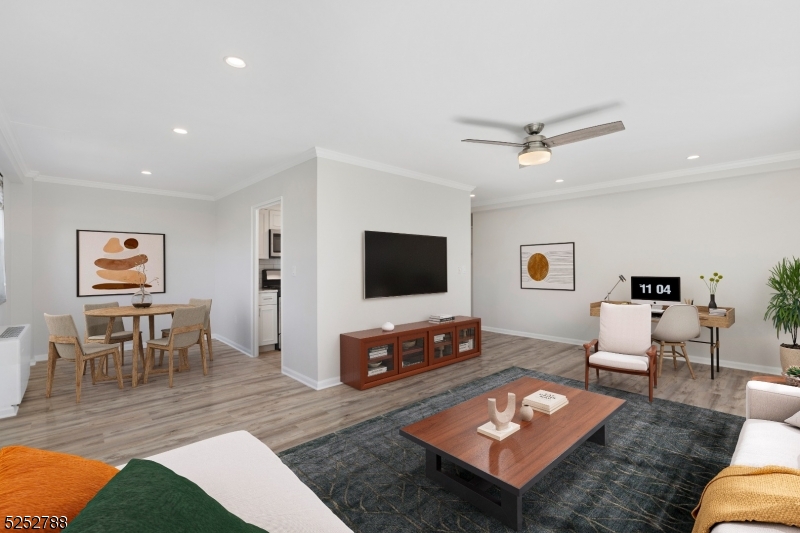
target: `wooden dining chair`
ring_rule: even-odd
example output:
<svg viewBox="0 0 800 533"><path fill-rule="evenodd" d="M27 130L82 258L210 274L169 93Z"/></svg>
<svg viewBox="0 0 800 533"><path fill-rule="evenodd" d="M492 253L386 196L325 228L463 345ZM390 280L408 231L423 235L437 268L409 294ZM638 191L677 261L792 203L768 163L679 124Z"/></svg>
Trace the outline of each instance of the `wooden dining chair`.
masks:
<svg viewBox="0 0 800 533"><path fill-rule="evenodd" d="M181 361L188 360L188 348L199 343L204 376L208 374L205 346L204 325L206 310L204 306L176 308L173 318L172 327L167 338L154 339L147 341L144 376L144 383L146 384L150 375L168 373L169 377L169 387L173 387L173 375L174 369L173 356L176 350ZM156 350L168 352L168 368L164 370L153 370Z"/></svg>
<svg viewBox="0 0 800 533"><path fill-rule="evenodd" d="M208 357L210 361L213 361L213 355L211 334L210 315L212 300L210 299L201 299L191 298L189 301L189 305L194 306L204 306L206 309L206 313L204 325L204 334L206 341L206 345L208 349ZM162 331L162 338L168 337L171 328L164 328ZM159 366L163 365L164 350L160 352ZM188 369L188 359L187 359L181 369Z"/></svg>
<svg viewBox="0 0 800 533"><path fill-rule="evenodd" d="M114 344L93 343L82 345L78 339L78 333L72 315L49 315L45 313L44 316L49 333L48 360L47 372L46 393L48 399L51 395L57 359L61 358L74 361L76 372L76 403L80 403L82 379L86 361L90 362L92 383L96 384L96 371L94 363L95 359L112 355L116 372L116 379L119 388L123 389L121 358L119 348Z"/></svg>
<svg viewBox="0 0 800 533"><path fill-rule="evenodd" d="M102 317L88 316L84 314L85 320L85 324L84 343L105 343L105 339L109 322L108 318ZM119 343L120 347L121 364L124 366L124 343L128 341L133 341L133 331L125 330L124 324L122 318L116 318L113 323L111 336L110 339L111 343ZM97 309L120 307L117 301L92 304L84 304L83 308L84 312Z"/></svg>

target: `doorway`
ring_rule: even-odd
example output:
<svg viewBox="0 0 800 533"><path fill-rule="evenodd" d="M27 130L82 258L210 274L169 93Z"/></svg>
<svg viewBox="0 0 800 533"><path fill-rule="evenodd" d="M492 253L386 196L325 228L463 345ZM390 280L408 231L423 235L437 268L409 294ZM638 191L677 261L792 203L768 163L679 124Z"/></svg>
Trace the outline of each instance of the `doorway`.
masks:
<svg viewBox="0 0 800 533"><path fill-rule="evenodd" d="M281 304L282 298L281 289L282 253L284 238L282 224L283 216L282 199L280 198L251 207L252 227L252 268L253 272L252 303L252 329L253 335L251 353L253 357L266 356L281 356L281 341L282 335Z"/></svg>

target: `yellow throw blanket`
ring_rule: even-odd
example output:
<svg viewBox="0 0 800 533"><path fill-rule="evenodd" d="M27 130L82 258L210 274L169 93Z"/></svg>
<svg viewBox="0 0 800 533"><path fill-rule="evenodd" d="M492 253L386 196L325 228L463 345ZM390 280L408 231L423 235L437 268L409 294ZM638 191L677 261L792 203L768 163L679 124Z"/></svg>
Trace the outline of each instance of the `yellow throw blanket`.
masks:
<svg viewBox="0 0 800 533"><path fill-rule="evenodd" d="M742 466L732 466L726 468L707 484L701 496L700 502L691 514L696 520L692 533L708 533L715 524L725 522L744 522L748 521L776 523L800 527L800 470L777 466L768 466L759 468Z"/></svg>

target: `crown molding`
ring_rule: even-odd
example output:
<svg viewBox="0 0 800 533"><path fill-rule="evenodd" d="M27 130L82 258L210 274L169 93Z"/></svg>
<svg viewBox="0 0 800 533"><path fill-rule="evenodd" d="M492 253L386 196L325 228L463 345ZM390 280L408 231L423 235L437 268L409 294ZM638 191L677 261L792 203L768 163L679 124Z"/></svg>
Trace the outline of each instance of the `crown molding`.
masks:
<svg viewBox="0 0 800 533"><path fill-rule="evenodd" d="M6 157L11 166L11 169L6 169L5 175L13 181L21 183L23 179L35 176L37 174L29 169L23 158L12 132L11 126L11 122L1 101L0 103L0 150Z"/></svg>
<svg viewBox="0 0 800 533"><path fill-rule="evenodd" d="M207 201L215 201L213 196L159 189L123 185L92 181L42 175L38 175L32 178L34 181L39 182L101 189L144 194L166 196Z"/></svg>
<svg viewBox="0 0 800 533"><path fill-rule="evenodd" d="M258 173L244 181L233 186L222 190L214 198L218 200L288 169L315 158L331 160L414 179L469 192L475 189L475 186L461 183L374 161L352 156L324 148L313 147L272 167Z"/></svg>
<svg viewBox="0 0 800 533"><path fill-rule="evenodd" d="M249 178L233 186L223 189L214 196L215 201L223 198L275 175L317 157L316 148L311 148L303 152L284 161L257 173Z"/></svg>
<svg viewBox="0 0 800 533"><path fill-rule="evenodd" d="M452 188L469 192L473 191L476 187L475 186L437 177L398 167L337 152L322 148L315 148L317 157L349 164L414 179Z"/></svg>
<svg viewBox="0 0 800 533"><path fill-rule="evenodd" d="M784 153L689 169L685 169L616 180L537 193L532 193L473 203L473 212L485 211L607 194L698 182L800 168L800 151Z"/></svg>

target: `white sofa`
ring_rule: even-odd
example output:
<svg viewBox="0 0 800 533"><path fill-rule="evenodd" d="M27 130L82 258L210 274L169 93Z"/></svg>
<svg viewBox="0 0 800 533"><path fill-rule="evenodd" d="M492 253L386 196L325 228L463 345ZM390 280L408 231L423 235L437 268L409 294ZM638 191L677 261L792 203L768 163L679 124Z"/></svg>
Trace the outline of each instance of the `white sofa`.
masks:
<svg viewBox="0 0 800 533"><path fill-rule="evenodd" d="M201 441L146 458L163 465L196 484L228 510L245 521L273 533L353 533L350 529L283 463L271 449L246 431L236 431Z"/></svg>
<svg viewBox="0 0 800 533"><path fill-rule="evenodd" d="M731 465L751 466L758 467L769 465L779 465L800 470L800 429L782 422L800 410L800 388L764 382L751 381L747 383L746 396L746 420L740 433L736 448L731 461ZM738 522L719 524L712 529L713 533L799 533L800 529L786 525Z"/></svg>

